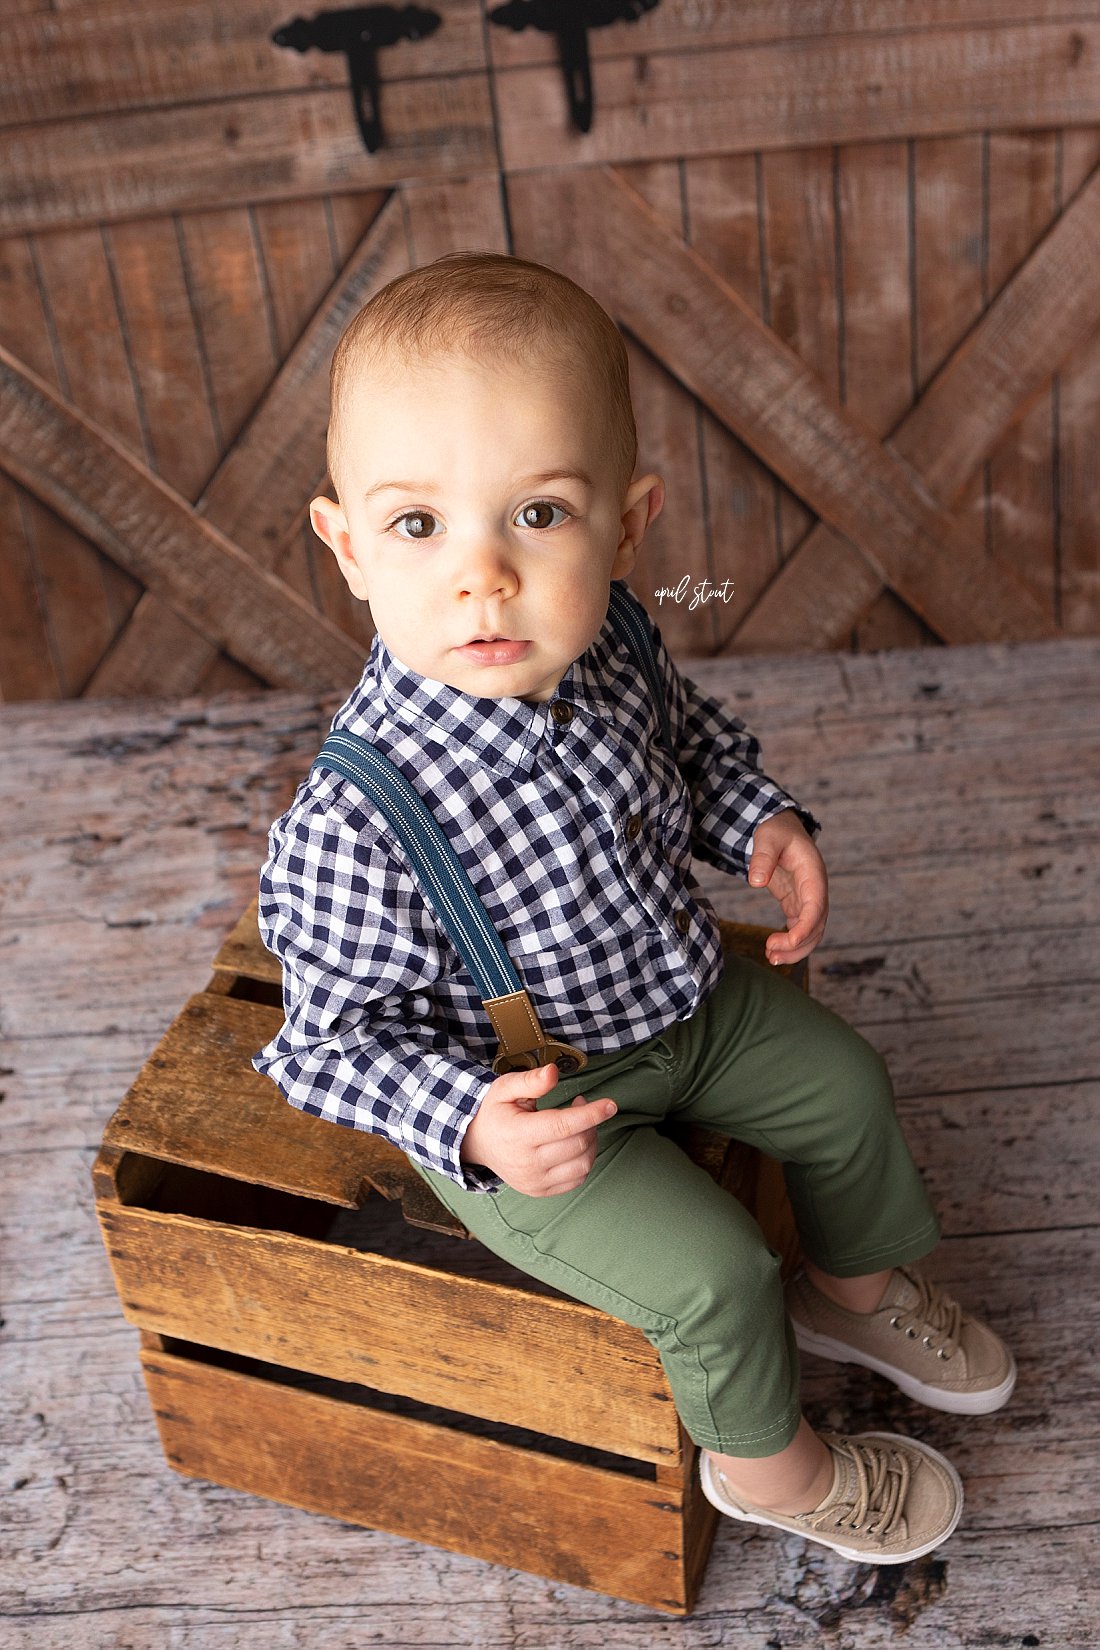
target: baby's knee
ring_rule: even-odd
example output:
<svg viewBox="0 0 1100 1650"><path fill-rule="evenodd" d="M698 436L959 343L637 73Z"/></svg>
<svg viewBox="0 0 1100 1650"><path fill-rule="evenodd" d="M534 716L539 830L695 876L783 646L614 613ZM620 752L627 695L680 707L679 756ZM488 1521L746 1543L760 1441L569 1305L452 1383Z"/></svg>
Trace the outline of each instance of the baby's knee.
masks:
<svg viewBox="0 0 1100 1650"><path fill-rule="evenodd" d="M886 1060L872 1044L853 1028L846 1026L843 1035L837 1040L830 1063L830 1084L842 1098L846 1115L854 1120L862 1113L870 1123L881 1115L893 1116L895 1107L894 1089Z"/></svg>
<svg viewBox="0 0 1100 1650"><path fill-rule="evenodd" d="M747 1217L744 1226L739 1222L728 1243L710 1245L693 1257L690 1281L690 1299L680 1317L680 1331L691 1339L705 1338L707 1327L719 1319L757 1322L782 1316L783 1287L781 1274L782 1256L770 1245L756 1223Z"/></svg>

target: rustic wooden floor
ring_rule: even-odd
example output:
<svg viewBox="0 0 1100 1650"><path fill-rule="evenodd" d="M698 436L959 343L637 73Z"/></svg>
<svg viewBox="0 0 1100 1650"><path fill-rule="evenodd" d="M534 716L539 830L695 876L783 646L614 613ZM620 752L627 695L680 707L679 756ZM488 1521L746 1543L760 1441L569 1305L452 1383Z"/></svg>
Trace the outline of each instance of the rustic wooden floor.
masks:
<svg viewBox="0 0 1100 1650"><path fill-rule="evenodd" d="M1100 640L725 661L684 666L707 690L727 694L762 740L767 768L821 815L833 913L813 964L816 992L888 1056L907 1133L941 1212L946 1237L927 1267L1010 1338L1020 1363L1019 1386L1005 1411L972 1421L923 1410L869 1374L805 1359L806 1410L816 1423L907 1430L949 1453L964 1477L968 1501L959 1531L929 1558L898 1569L857 1567L799 1540L722 1521L696 1611L687 1621L174 1475L165 1462L94 1218L89 1171L105 1121L186 996L204 983L217 942L252 896L268 823L285 805L326 730L333 703L295 695L17 706L1 712L3 1037L0 1132L8 1178L0 1213L4 1252L2 1516L5 1524L0 1645L37 1650L340 1650L365 1644L623 1650L627 1647L876 1648L1097 1645L1098 1400L1098 950L1100 946ZM705 878L722 914L777 925L772 898L712 872Z"/></svg>

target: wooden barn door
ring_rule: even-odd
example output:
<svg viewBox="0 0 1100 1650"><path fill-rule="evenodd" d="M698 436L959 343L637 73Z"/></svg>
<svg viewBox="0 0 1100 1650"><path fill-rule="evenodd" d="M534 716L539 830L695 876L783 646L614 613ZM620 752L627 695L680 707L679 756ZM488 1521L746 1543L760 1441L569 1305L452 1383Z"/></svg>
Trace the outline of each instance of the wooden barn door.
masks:
<svg viewBox="0 0 1100 1650"><path fill-rule="evenodd" d="M809 0L789 8L757 0L662 0L637 20L589 30L595 117L586 133L571 124L553 36L493 25L494 4L449 0L432 35L381 53L384 146L367 154L355 124L342 55L275 49L269 36L294 10L265 0L170 0L149 10L118 0L19 1L3 26L0 90L0 694L9 699L274 685L346 690L357 676L372 627L309 532L304 509L322 479L328 355L349 313L397 272L461 246L509 250L565 270L598 295L627 335L645 464L666 475L669 498L631 581L681 654L1003 639L1095 630L1100 622L1095 428L1100 391L1100 7L1075 0ZM657 600L685 578L725 586L725 601Z"/></svg>
<svg viewBox="0 0 1100 1650"><path fill-rule="evenodd" d="M341 328L372 291L407 268L468 244L507 251L480 9L476 0L445 0L435 34L381 53L383 146L368 154L354 119L343 56L276 49L269 35L295 11L278 0L174 0L140 9L121 0L77 0L56 10L21 0L0 34L0 545L0 692L6 700L256 687L348 688L358 676L373 627L308 527L307 502L323 481L328 361Z"/></svg>

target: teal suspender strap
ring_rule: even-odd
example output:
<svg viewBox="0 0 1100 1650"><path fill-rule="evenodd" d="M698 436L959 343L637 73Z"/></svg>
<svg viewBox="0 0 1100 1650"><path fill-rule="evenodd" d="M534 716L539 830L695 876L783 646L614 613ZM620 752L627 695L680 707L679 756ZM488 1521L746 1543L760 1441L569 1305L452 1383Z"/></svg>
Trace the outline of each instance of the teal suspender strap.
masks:
<svg viewBox="0 0 1100 1650"><path fill-rule="evenodd" d="M646 679L661 721L663 741L670 756L675 760L675 751L664 686L657 663L652 634L645 620L630 603L624 582L615 580L610 585L609 612L614 628L630 651Z"/></svg>
<svg viewBox="0 0 1100 1650"><path fill-rule="evenodd" d="M425 801L395 765L369 741L341 730L329 734L311 766L335 770L362 791L383 813L407 855L421 891L464 962L500 1040L492 1070L530 1069L554 1060L563 1074L579 1070L588 1062L584 1052L544 1034L532 1004L456 852ZM611 621L647 677L660 711L664 737L671 754L673 747L664 691L653 653L652 638L613 581L609 603Z"/></svg>

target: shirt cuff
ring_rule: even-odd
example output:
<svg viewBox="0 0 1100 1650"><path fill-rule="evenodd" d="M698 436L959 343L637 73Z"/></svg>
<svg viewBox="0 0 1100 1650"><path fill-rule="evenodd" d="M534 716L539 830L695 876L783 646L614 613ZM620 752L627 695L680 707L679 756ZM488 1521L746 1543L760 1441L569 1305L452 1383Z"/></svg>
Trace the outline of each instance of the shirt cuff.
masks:
<svg viewBox="0 0 1100 1650"><path fill-rule="evenodd" d="M821 829L821 822L807 809L801 806L787 793L779 792L777 787L778 794L765 805L760 818L756 820L747 844L745 863L743 873L746 877L755 841L755 834L761 824L784 811L793 809L807 833L813 839Z"/></svg>
<svg viewBox="0 0 1100 1650"><path fill-rule="evenodd" d="M448 1177L463 1190L477 1192L496 1192L504 1183L502 1178L485 1165L464 1162L460 1156L461 1142L476 1110L496 1077L479 1067L429 1052L421 1057L422 1064L431 1068L433 1094L428 1105L423 1096L410 1102L401 1116L398 1145L416 1162Z"/></svg>

